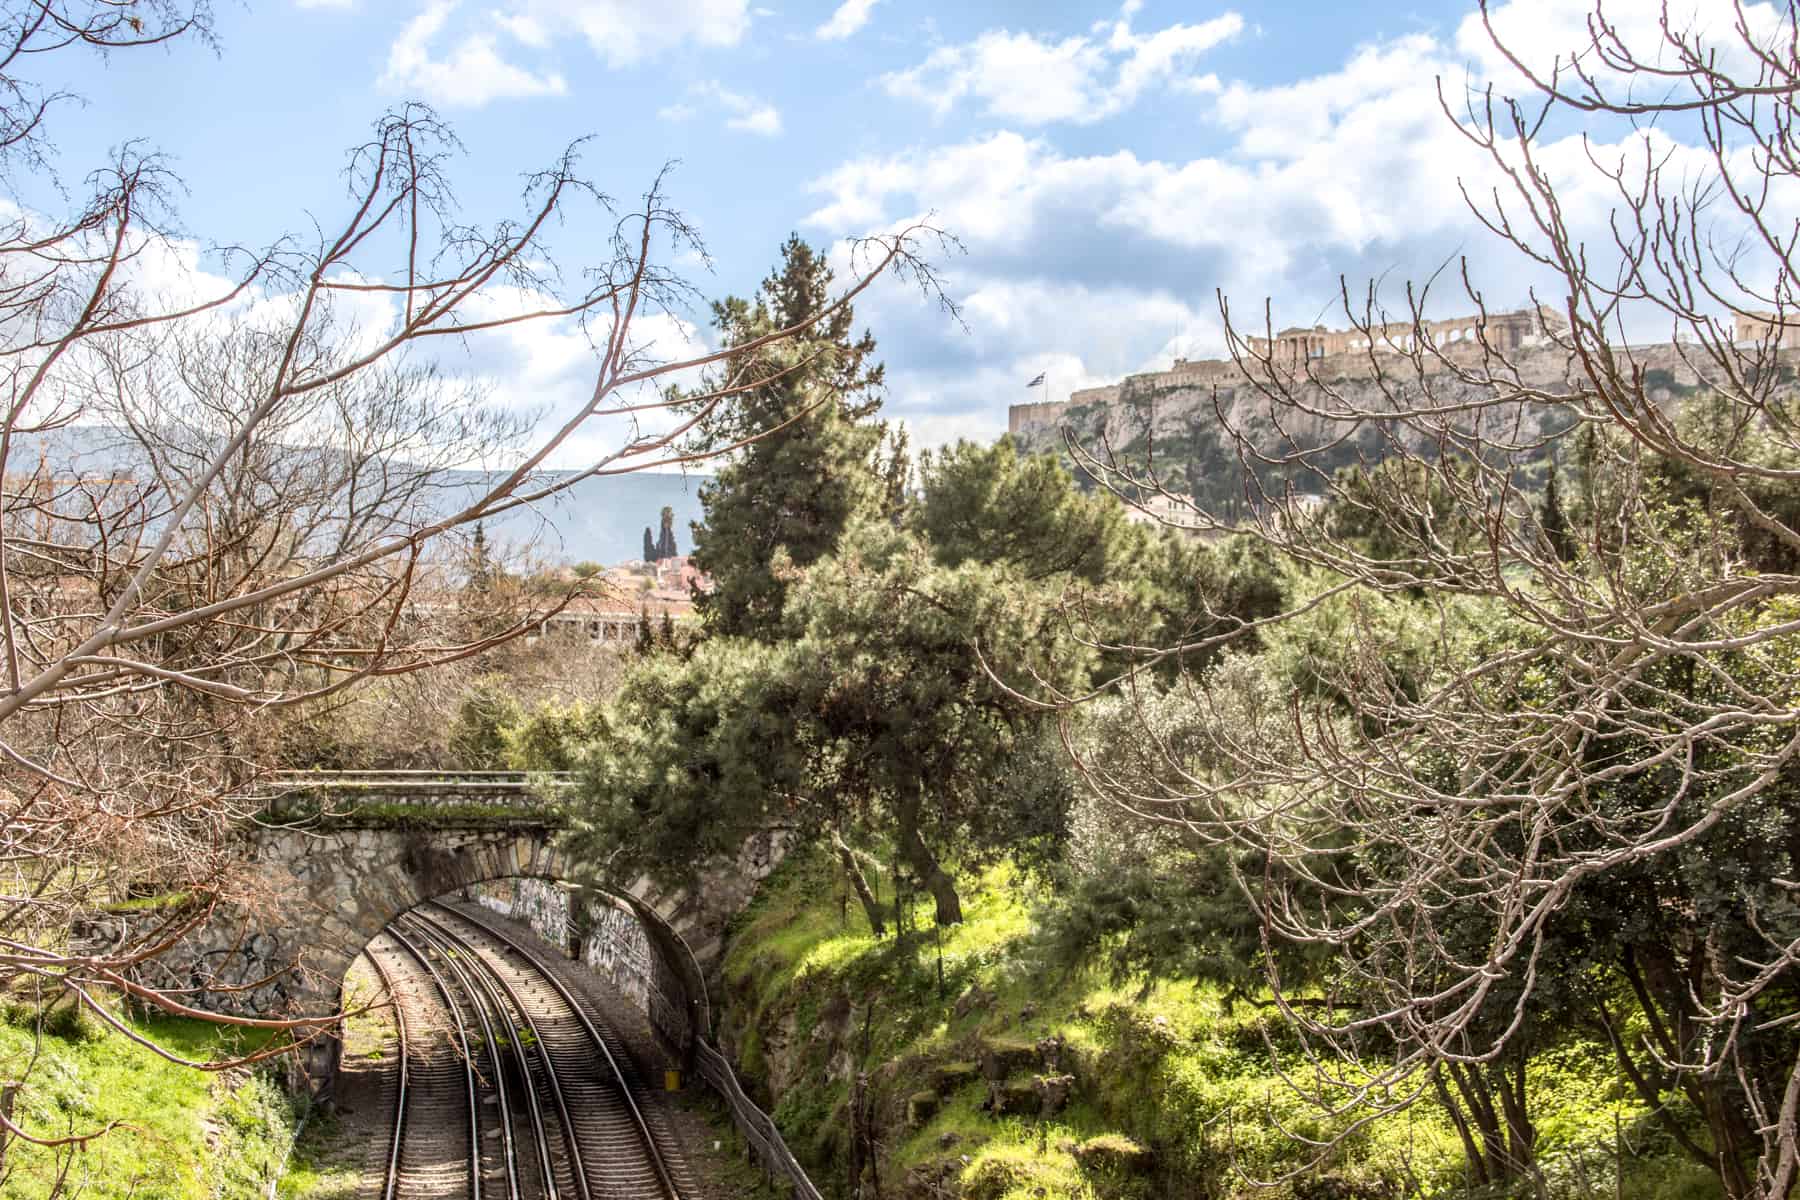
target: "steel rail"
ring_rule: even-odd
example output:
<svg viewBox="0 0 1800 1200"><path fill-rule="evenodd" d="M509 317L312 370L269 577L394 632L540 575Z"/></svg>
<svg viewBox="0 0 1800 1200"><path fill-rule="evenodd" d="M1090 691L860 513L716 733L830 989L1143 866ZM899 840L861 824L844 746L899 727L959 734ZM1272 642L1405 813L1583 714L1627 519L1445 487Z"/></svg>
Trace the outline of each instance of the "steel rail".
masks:
<svg viewBox="0 0 1800 1200"><path fill-rule="evenodd" d="M542 1067L563 1131L570 1158L571 1171L583 1200L592 1200L579 1139L549 1047L527 1005L514 987L486 958L483 952L437 919L414 913L416 918L428 925L441 936L469 954L490 980L502 990L530 1032L536 1057ZM544 1145L546 1172L549 1170L546 1139Z"/></svg>
<svg viewBox="0 0 1800 1200"><path fill-rule="evenodd" d="M471 1199L482 1200L482 1183L479 1106L476 1094L476 1070L466 1028L448 985L429 959L398 930L391 925L385 932L423 967L442 996L455 1028L462 1053L469 1113ZM399 1156L397 1142L394 1159L397 1165ZM404 1109L405 1094L399 1099Z"/></svg>
<svg viewBox="0 0 1800 1200"><path fill-rule="evenodd" d="M278 772L263 776L256 781L267 786L301 790L382 786L438 787L449 790L468 790L548 785L569 786L578 778L574 772L449 772L424 770L368 771L330 771Z"/></svg>
<svg viewBox="0 0 1800 1200"><path fill-rule="evenodd" d="M520 1046L518 1056L527 1104L533 1143L537 1156L544 1190L549 1200L559 1200L560 1190L556 1182L555 1165L528 1058L534 1056L542 1065L570 1151L571 1169L584 1200L590 1200L577 1140L555 1071L536 1024L519 994L476 948L436 920L418 913L408 914L408 922L449 957L469 968L468 974L476 980L487 995L497 1017L505 1017L509 1006L530 1033L532 1045L529 1055L519 1040L517 1023L508 1018L509 1044ZM451 950L467 956L459 959L449 954Z"/></svg>
<svg viewBox="0 0 1800 1200"><path fill-rule="evenodd" d="M283 780L325 780L362 777L424 777L448 779L526 778L535 774L553 777L572 777L578 773L571 771L541 772L501 769L468 769L402 768L387 769L381 768L352 769L279 769L265 773L264 778Z"/></svg>
<svg viewBox="0 0 1800 1200"><path fill-rule="evenodd" d="M648 1124L632 1093L629 1077L620 1065L582 1004L536 955L505 933L473 915L449 908L433 899L420 907L439 909L453 918L474 926L530 965L558 994L579 1022L617 1080L620 1094L627 1106L634 1124L667 1200L683 1200Z"/></svg>
<svg viewBox="0 0 1800 1200"><path fill-rule="evenodd" d="M430 941L428 934L419 930L410 914L401 914L390 927L391 932L404 924L417 938L442 956L444 964L455 977L482 1031L493 1076L493 1087L498 1099L502 1160L510 1200L523 1200L514 1147L513 1112L509 1097L509 1088L494 1027L479 989L456 957Z"/></svg>
<svg viewBox="0 0 1800 1200"><path fill-rule="evenodd" d="M407 1092L409 1081L409 1040L405 1017L398 990L391 976L375 955L370 953L367 959L388 996L393 1008L397 1034L399 1067L391 1146L388 1158L382 1195L383 1200L394 1200L398 1186L400 1150L404 1134Z"/></svg>

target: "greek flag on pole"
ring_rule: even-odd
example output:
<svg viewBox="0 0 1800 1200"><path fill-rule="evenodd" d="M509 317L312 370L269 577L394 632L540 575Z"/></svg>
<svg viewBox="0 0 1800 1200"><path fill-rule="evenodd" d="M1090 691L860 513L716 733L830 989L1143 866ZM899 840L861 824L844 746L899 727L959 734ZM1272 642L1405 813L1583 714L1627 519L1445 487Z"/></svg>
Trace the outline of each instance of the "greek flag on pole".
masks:
<svg viewBox="0 0 1800 1200"><path fill-rule="evenodd" d="M1024 386L1030 388L1044 385L1046 380L1046 373L1040 373L1033 379Z"/></svg>

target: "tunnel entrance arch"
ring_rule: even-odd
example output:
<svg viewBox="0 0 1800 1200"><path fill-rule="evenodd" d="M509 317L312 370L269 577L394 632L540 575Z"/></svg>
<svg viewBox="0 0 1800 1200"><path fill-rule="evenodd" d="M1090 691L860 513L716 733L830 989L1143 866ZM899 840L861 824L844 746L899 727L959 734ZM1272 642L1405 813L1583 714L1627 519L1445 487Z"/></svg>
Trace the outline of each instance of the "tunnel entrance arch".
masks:
<svg viewBox="0 0 1800 1200"><path fill-rule="evenodd" d="M530 878L573 882L632 911L671 978L681 979L684 1022L663 1018L664 1034L685 1051L708 1027L706 976L717 966L725 926L780 857L780 842L767 835L750 839L735 857L712 864L691 888L665 889L646 877L625 881L582 882L587 874L557 845L563 822L553 813L538 812L505 819L464 820L449 814L423 814L402 820L346 820L258 828L248 833L249 855L261 898L243 907L222 911L144 967L139 982L181 992L188 1003L221 1012L251 1016L330 1015L340 1011L343 979L358 955L393 919L428 900L499 879ZM327 1099L338 1063L339 1042L334 1035L317 1038L298 1063L309 1087Z"/></svg>
<svg viewBox="0 0 1800 1200"><path fill-rule="evenodd" d="M450 891L421 897L416 904L396 912L369 937L372 942L404 915L435 901L467 900L534 929L571 959L588 967L639 1007L650 1024L678 1054L684 1064L690 1061L695 1042L711 1033L711 1013L704 970L685 939L670 922L668 910L623 888L575 881L558 873L555 858L542 869L474 879ZM520 895L560 894L571 911L550 920L519 899ZM345 988L345 976L371 943L366 943L346 963L336 983L336 1011L350 1011L352 1001ZM619 944L636 940L642 952L599 957L592 952L605 943ZM322 1060L311 1069L335 1076L337 1063L335 1056L328 1065ZM496 892L512 891L512 902L499 902ZM567 928L578 931L578 938L571 942ZM682 904L667 905L679 916ZM341 1042L332 1048L333 1056L341 1051Z"/></svg>

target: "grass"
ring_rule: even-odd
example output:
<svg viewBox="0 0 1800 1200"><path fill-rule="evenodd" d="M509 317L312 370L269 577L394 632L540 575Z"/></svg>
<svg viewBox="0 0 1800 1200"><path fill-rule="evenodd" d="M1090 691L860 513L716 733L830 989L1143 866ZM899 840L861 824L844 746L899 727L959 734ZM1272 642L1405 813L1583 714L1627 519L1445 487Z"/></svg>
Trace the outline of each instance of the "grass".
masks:
<svg viewBox="0 0 1800 1200"><path fill-rule="evenodd" d="M1272 1190L1258 1190L1243 1173L1272 1179L1308 1164L1307 1152L1294 1136L1324 1141L1347 1131L1296 1096L1276 1068L1305 1073L1298 1049L1253 1004L1228 1005L1216 988L1165 982L1115 987L1087 978L1045 978L1031 955L1032 893L1012 868L999 866L963 886L965 922L942 933L943 990L938 989L938 947L923 903L912 914L909 942L872 938L855 902L846 903L830 864L797 856L775 873L736 928L726 963L725 1033L745 1072L767 1084L777 1121L822 1188L843 1183L848 1159L848 1079L865 1071L884 1140L883 1189L906 1181L920 1195L950 1176L973 1200L1133 1200L1137 1197L1339 1197L1350 1200L1405 1194L1462 1195L1460 1143L1438 1107L1426 1102L1345 1136L1323 1164ZM1601 1045L1574 1043L1534 1064L1532 1090L1541 1159L1560 1196L1614 1193L1615 1135L1623 1129L1640 1145L1646 1117ZM984 1112L990 1085L965 1065L987 1055L1031 1058L1002 1083L1023 1097L1037 1075L1072 1074L1069 1106L1049 1119ZM1655 1157L1626 1161L1627 1192L1641 1200L1711 1200L1719 1193L1704 1173ZM909 1102L934 1089L942 1098L921 1128L907 1128ZM1051 1068L1036 1047L1052 1037L1061 1042Z"/></svg>
<svg viewBox="0 0 1800 1200"><path fill-rule="evenodd" d="M294 1147L293 1157L288 1170L282 1178L277 1194L280 1200L359 1200L363 1174L355 1163L332 1162L330 1153L340 1132L335 1118L319 1115L308 1121Z"/></svg>
<svg viewBox="0 0 1800 1200"><path fill-rule="evenodd" d="M176 891L150 896L139 897L107 903L101 906L101 911L117 915L160 911L178 908L188 903L192 898L192 894L185 891Z"/></svg>
<svg viewBox="0 0 1800 1200"><path fill-rule="evenodd" d="M294 1113L274 1080L259 1072L206 1073L176 1064L88 1020L72 1020L58 1012L39 1028L30 1010L18 1005L0 1027L0 1077L17 1078L35 1051L37 1056L14 1112L28 1132L42 1137L66 1136L115 1127L81 1147L57 1152L16 1141L7 1150L6 1200L45 1200L54 1194L59 1173L66 1171L61 1194L79 1194L91 1200L155 1197L159 1200L246 1200L263 1195L285 1160ZM199 1060L228 1057L253 1045L252 1034L202 1021L155 1016L129 1022L134 1031L182 1057Z"/></svg>

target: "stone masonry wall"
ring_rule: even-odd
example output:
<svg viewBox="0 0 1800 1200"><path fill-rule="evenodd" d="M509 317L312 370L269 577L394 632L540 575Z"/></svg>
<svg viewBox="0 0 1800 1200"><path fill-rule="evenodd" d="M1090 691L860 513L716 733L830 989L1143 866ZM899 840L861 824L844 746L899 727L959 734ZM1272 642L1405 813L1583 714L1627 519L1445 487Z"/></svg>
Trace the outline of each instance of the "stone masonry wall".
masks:
<svg viewBox="0 0 1800 1200"><path fill-rule="evenodd" d="M556 881L528 878L486 882L474 891L478 903L500 914L529 925L540 937L568 951L572 916L576 930L581 930L580 959L660 1025L683 1019L681 997L684 984L655 951L641 920L628 908L609 896L577 898Z"/></svg>
<svg viewBox="0 0 1800 1200"><path fill-rule="evenodd" d="M572 929L580 932L579 960L627 997L673 1045L682 1045L693 1035L689 992L705 980L689 980L670 963L687 958L685 945L661 945L630 906L609 895L579 896L557 881L534 878L492 880L471 890L477 902L496 913L529 925L540 937L568 951Z"/></svg>
<svg viewBox="0 0 1800 1200"><path fill-rule="evenodd" d="M243 906L220 910L137 971L138 983L177 991L188 1005L239 1015L331 1017L338 1013L343 975L370 940L402 913L432 897L470 890L484 881L506 878L570 881L584 876L556 847L557 828L524 820L504 828L352 827L260 828L246 832L249 876L260 884L261 895ZM644 985L649 1014L677 1045L685 1046L705 1020L706 975L717 968L725 925L779 860L783 845L776 834L749 838L739 855L712 865L692 890L663 888L647 877L609 888L608 895L632 914L658 965ZM166 922L167 912L95 920L71 933L95 947L116 944L133 922ZM639 950L627 947L628 930L608 915L595 930L602 940L589 951L614 968ZM336 1044L321 1038L304 1066L319 1088L327 1088L336 1064Z"/></svg>

